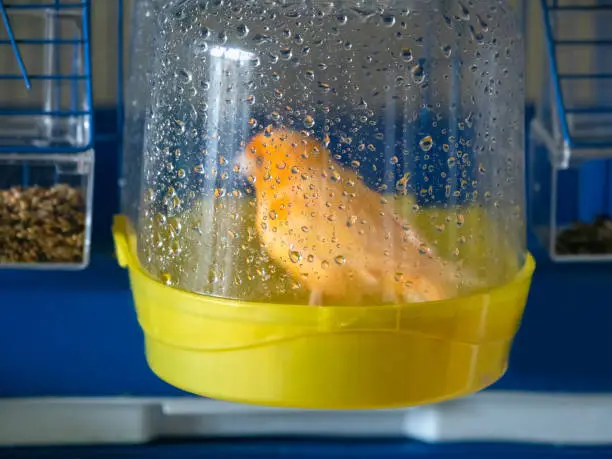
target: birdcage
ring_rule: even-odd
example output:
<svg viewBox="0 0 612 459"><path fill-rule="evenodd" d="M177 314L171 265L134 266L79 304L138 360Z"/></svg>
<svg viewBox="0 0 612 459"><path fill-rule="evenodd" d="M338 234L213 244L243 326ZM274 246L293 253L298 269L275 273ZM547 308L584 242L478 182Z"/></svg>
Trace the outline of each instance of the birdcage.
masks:
<svg viewBox="0 0 612 459"><path fill-rule="evenodd" d="M0 267L49 268L72 269L84 267L88 264L89 250L94 156L92 144L93 125L90 47L90 0L0 0L1 23L0 27Z"/></svg>
<svg viewBox="0 0 612 459"><path fill-rule="evenodd" d="M612 165L612 73L612 31L609 26L612 20L612 2L605 0L541 0L544 39L547 53L544 63L541 97L538 103L536 116L531 125L529 152L530 221L533 229L548 249L552 259L559 261L612 261Z"/></svg>

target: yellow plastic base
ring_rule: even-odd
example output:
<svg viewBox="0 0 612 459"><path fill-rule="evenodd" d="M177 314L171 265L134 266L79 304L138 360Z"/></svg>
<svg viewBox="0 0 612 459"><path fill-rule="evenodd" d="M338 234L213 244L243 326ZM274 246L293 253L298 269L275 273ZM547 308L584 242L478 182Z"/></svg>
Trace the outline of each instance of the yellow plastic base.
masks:
<svg viewBox="0 0 612 459"><path fill-rule="evenodd" d="M371 307L320 307L248 303L193 294L169 287L150 277L142 270L136 256L134 239L123 216L115 219L114 233L119 264L128 268L139 321L145 333L147 359L152 370L161 378L181 389L205 396L239 402L275 406L326 409L386 408L418 405L456 397L482 389L499 379L507 368L508 354L522 315L534 266L534 260L529 256L523 268L512 282L485 293L433 303Z"/></svg>

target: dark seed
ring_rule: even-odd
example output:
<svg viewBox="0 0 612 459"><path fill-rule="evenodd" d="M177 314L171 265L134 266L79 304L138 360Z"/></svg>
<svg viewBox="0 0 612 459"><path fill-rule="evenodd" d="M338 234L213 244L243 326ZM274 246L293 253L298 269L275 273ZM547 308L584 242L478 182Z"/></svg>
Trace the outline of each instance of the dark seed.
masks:
<svg viewBox="0 0 612 459"><path fill-rule="evenodd" d="M557 252L562 255L585 255L612 254L612 219L605 216L599 216L591 223L575 223L570 227L560 232L557 238L556 245Z"/></svg>

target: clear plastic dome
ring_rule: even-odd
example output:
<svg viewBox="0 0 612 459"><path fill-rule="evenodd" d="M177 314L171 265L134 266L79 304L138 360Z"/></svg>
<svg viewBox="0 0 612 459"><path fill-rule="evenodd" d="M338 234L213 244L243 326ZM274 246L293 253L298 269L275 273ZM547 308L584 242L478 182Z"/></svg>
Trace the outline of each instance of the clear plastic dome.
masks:
<svg viewBox="0 0 612 459"><path fill-rule="evenodd" d="M122 140L123 144L122 166L120 183L121 195L121 211L133 221L137 221L139 210L139 199L143 167L143 151L145 123L148 108L151 104L151 89L154 51L156 44L157 19L163 8L169 8L174 4L174 0L133 0L131 14L131 34L125 55L126 71L123 82L124 96L123 115L124 119Z"/></svg>
<svg viewBox="0 0 612 459"><path fill-rule="evenodd" d="M139 321L144 331L148 364L162 379L193 393L242 402L310 408L375 408L421 404L459 396L489 386L506 371L510 346L522 315L534 264L525 247L523 159L524 149L523 48L514 14L502 1L416 0L292 1L182 0L162 4L148 33L156 37L147 59L149 68L144 99L144 123L131 139L144 145L127 148L125 162L137 165L125 171L124 215L117 218L114 231L119 263L128 268Z"/></svg>
<svg viewBox="0 0 612 459"><path fill-rule="evenodd" d="M513 13L500 1L352 1L273 2L183 1L159 13L152 71L152 105L148 118L143 163L142 196L128 202L139 203L138 248L140 262L151 275L183 290L229 298L267 302L358 305L445 299L509 281L524 264L525 232L523 201L523 50Z"/></svg>

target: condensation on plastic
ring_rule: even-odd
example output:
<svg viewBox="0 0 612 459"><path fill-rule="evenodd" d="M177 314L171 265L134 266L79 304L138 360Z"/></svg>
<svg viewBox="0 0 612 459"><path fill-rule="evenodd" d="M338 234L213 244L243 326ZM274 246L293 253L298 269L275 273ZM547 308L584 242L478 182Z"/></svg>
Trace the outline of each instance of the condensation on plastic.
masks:
<svg viewBox="0 0 612 459"><path fill-rule="evenodd" d="M131 34L125 55L126 63L126 73L124 77L124 107L123 144L122 167L120 183L121 193L121 212L136 222L138 217L142 176L145 121L147 110L150 106L153 60L156 38L156 20L165 4L169 8L176 2L163 0L133 0L131 15Z"/></svg>
<svg viewBox="0 0 612 459"><path fill-rule="evenodd" d="M377 304L450 298L506 283L515 277L525 261L523 158L523 46L514 14L500 1L465 2L446 0L201 2L179 1L158 12L147 35L153 38L150 77L131 84L152 92L145 123L144 147L128 146L125 158L139 170L126 176L128 217L137 234L138 255L142 267L154 278L183 290L226 298L266 302L326 304Z"/></svg>

